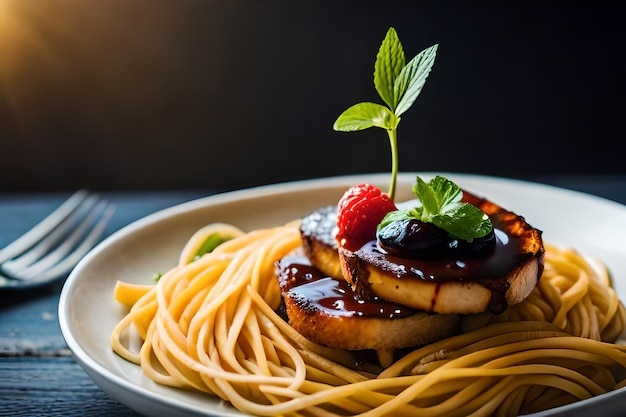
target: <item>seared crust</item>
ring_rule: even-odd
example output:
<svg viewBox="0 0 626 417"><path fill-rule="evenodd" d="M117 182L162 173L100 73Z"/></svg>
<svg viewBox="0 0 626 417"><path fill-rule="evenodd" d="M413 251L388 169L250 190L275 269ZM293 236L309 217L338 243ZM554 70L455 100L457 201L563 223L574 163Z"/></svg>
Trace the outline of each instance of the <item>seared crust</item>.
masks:
<svg viewBox="0 0 626 417"><path fill-rule="evenodd" d="M361 317L343 317L330 315L317 308L313 308L309 305L302 305L296 299L286 296L285 301L290 325L304 337L319 344L336 348L351 350L362 350L366 349L383 350L391 350L424 345L457 333L460 315L428 314L424 312L417 312L405 318L389 319Z"/></svg>
<svg viewBox="0 0 626 417"><path fill-rule="evenodd" d="M411 309L381 300L372 300L362 308L355 297L346 281L326 277L313 269L307 268L308 264L306 257L289 257L282 260L278 271L279 281L290 325L304 337L316 343L330 347L349 350L373 349L377 352L381 365L389 366L394 350L423 345L459 333L460 315L451 315L431 314ZM337 294L341 294L341 303L332 302ZM391 317L385 317L388 313Z"/></svg>
<svg viewBox="0 0 626 417"><path fill-rule="evenodd" d="M289 323L296 331L309 340L328 347L355 351L360 350L371 349L376 351L381 365L386 367L390 365L390 358L395 350L405 348L425 345L456 334L459 332L460 315L428 314L421 311L405 318L391 319L354 317L340 317L327 314L316 308L301 304L294 298L287 296L285 302Z"/></svg>
<svg viewBox="0 0 626 417"><path fill-rule="evenodd" d="M537 284L542 263L537 256L533 256L502 277L472 281L448 281L437 283L429 282L416 277L399 277L389 271L381 269L366 261L353 252L340 249L340 262L354 289L366 298L372 295L419 310L443 314L471 314L489 311L496 313L502 312L506 307L523 301Z"/></svg>
<svg viewBox="0 0 626 417"><path fill-rule="evenodd" d="M462 275L473 269L446 276L447 270L455 270L455 261L437 266L444 272L434 279L426 279L418 274L411 272L420 269L410 261L387 256L375 247L375 241L354 252L341 247L339 254L343 275L355 291L364 297L374 295L415 309L443 314L470 314L488 311L499 313L505 310L508 305L516 304L524 300L536 285L543 271L544 253L541 231L530 226L523 218L489 201L464 191L464 200L475 205L488 214L495 228L502 232L501 240L507 240L509 245L514 245L515 253L506 253L507 259L491 260L492 266L480 276ZM438 264L432 262L433 268Z"/></svg>
<svg viewBox="0 0 626 417"><path fill-rule="evenodd" d="M529 225L523 218L489 201L464 191L464 200L477 206L490 216L495 228L500 230L500 239L515 241L514 252L508 249L511 260L503 265L496 265L494 274L478 278L471 276L455 276L436 281L428 280L410 274L411 266L407 260L385 256L374 241L354 252L338 247L336 240L336 206L327 206L303 218L301 226L302 250L306 256L294 263L287 258L282 260L278 272L281 289L290 325L303 336L316 343L334 348L353 350L374 349L382 366L389 366L394 350L424 345L458 333L461 315L488 311L501 312L509 305L518 303L525 299L536 285L543 270L544 249L540 231ZM362 311L351 302L355 301L373 310L398 311L392 318ZM337 303L328 301L330 292L343 294ZM301 281L305 275L316 284ZM311 265L305 273L296 272Z"/></svg>

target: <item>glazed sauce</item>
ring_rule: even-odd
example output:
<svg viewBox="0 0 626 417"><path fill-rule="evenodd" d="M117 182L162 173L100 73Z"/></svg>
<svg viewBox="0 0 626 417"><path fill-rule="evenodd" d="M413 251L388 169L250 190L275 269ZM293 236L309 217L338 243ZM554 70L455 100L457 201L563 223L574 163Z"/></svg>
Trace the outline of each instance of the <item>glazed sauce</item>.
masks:
<svg viewBox="0 0 626 417"><path fill-rule="evenodd" d="M365 301L357 296L345 280L339 280L325 276L315 268L305 256L289 256L282 259L278 264L278 279L282 293L286 294L302 308L309 311L321 311L331 316L352 317L400 318L412 315L415 311L407 307L387 302L376 297Z"/></svg>
<svg viewBox="0 0 626 417"><path fill-rule="evenodd" d="M492 313L500 313L507 308L506 293L510 284L503 277L524 263L532 255L528 254L519 255L517 251L519 247L517 239L496 228L496 243L494 251L488 256L481 258L472 257L468 258L459 257L442 259L437 261L400 258L386 254L378 245L376 241L369 242L356 252L357 257L386 274L394 276L399 279L418 279L440 285L446 281L465 282L476 282L492 291L492 296L489 308ZM366 294L367 290L361 287L358 294ZM435 293L434 305L438 290L437 286ZM359 280L362 285L364 280Z"/></svg>
<svg viewBox="0 0 626 417"><path fill-rule="evenodd" d="M358 257L384 272L400 278L407 277L415 277L428 282L434 282L457 281L461 282L469 280L474 281L492 277L503 276L528 258L529 254L519 254L520 244L520 239L496 228L494 230L496 237L495 248L491 253L483 257L469 257L459 256L443 258L438 260L430 259L426 260L402 258L388 254L378 244L376 240L368 242L355 252Z"/></svg>
<svg viewBox="0 0 626 417"><path fill-rule="evenodd" d="M465 191L463 200L478 207L490 216L493 225L496 243L494 249L481 257L467 256L461 254L435 259L411 259L392 255L382 249L375 239L367 242L347 241L341 242L343 247L353 252L356 256L349 260L351 269L360 270L360 263L366 263L387 276L394 276L398 279L417 279L440 285L446 282L476 282L492 291L492 297L489 308L492 313L500 313L507 308L506 293L510 285L505 277L522 266L537 253L542 256L540 232L535 230L520 217L486 200L479 198ZM364 277L355 282L359 295L366 298L370 291L364 287L368 280ZM532 250L528 250L529 234L535 234Z"/></svg>

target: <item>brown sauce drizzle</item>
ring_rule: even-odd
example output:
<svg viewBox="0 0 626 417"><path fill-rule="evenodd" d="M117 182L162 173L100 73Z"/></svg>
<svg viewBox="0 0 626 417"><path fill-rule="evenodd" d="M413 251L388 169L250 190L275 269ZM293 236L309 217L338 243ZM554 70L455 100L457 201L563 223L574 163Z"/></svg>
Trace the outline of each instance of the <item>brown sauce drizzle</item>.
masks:
<svg viewBox="0 0 626 417"><path fill-rule="evenodd" d="M372 267L376 268L386 275L394 276L399 279L418 279L435 284L439 287L443 282L476 282L492 291L492 297L489 308L495 314L503 311L507 308L506 293L510 285L505 277L512 271L519 268L533 255L528 253L520 253L520 238L506 233L501 230L496 229L496 246L492 254L482 258L467 258L461 257L449 258L436 261L399 258L387 254L378 246L376 241L369 242L356 252L358 262L366 262ZM362 289L360 293L366 290Z"/></svg>
<svg viewBox="0 0 626 417"><path fill-rule="evenodd" d="M366 315L375 314L380 317L394 311L383 308L381 313L374 313L378 307L366 308L372 301L394 306L401 311L407 307L387 303L373 294L367 284L367 269L359 265L366 262L383 273L401 279L420 279L437 285L434 302L440 286L446 282L476 282L490 290L492 294L489 309L492 313L500 313L507 308L506 292L510 288L506 276L526 264L530 258L537 256L540 262L538 276L542 274L544 250L541 239L541 231L533 228L521 217L489 201L464 190L463 201L476 206L491 217L496 238L496 248L484 257L457 256L433 260L407 259L390 255L380 248L376 240L366 241L336 240L335 232L336 206L329 206L312 216L303 218L302 239L317 239L331 246L339 245L339 250L345 249L357 255L347 257L348 267L354 271L356 294L347 283L322 276L310 264L306 257L302 257L291 265L281 264L283 280L287 280L287 266L296 268L290 279L294 284L280 283L284 291L293 291L297 287L297 295L303 304L308 297L313 297L310 308L322 308L337 315L342 314L337 307L340 303L337 297L341 294L344 305L353 312L348 314ZM308 286L314 281L323 281ZM305 278L309 273L311 277Z"/></svg>
<svg viewBox="0 0 626 417"><path fill-rule="evenodd" d="M492 294L489 309L492 313L501 313L507 308L506 293L510 286L505 276L525 265L533 256L540 256L540 277L543 267L543 249L541 242L541 231L533 229L524 219L497 205L464 190L463 200L478 207L490 216L496 237L495 249L489 254L482 257L467 257L460 255L436 260L432 259L424 260L403 258L390 255L378 245L376 240L365 242L345 242L344 247L354 252L356 256L351 261L351 267L360 269L360 263L366 263L389 276L394 276L399 279L417 279L436 284L438 288L444 282L476 282L490 290ZM356 290L365 299L371 293L367 287L367 277L359 277Z"/></svg>
<svg viewBox="0 0 626 417"><path fill-rule="evenodd" d="M487 278L503 276L522 263L531 255L524 253L520 254L520 238L510 235L499 229L496 229L496 246L493 252L485 257L475 258L459 256L436 260L407 259L390 255L380 248L375 240L367 243L355 252L357 256L388 275L394 275L398 278L413 277L429 282L464 281L475 281Z"/></svg>
<svg viewBox="0 0 626 417"><path fill-rule="evenodd" d="M298 303L301 308L309 310L321 311L332 316L355 317L400 318L412 315L416 311L407 307L385 301L376 297L365 301L358 296L344 280L339 280L325 276L316 269L305 256L289 256L282 259L278 264L278 280L282 292Z"/></svg>

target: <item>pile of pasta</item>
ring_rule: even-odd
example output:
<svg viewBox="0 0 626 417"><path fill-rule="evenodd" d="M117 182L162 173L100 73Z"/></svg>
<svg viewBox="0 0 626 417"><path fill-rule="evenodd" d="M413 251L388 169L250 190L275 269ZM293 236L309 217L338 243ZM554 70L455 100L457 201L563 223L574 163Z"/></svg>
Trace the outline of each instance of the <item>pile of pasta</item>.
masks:
<svg viewBox="0 0 626 417"><path fill-rule="evenodd" d="M141 366L145 375L160 384L205 392L219 397L244 413L261 416L469 416L509 416L530 413L593 397L618 388L624 383L620 376L626 369L626 347L616 343L626 323L624 309L612 288L607 270L573 250L546 246L545 273L529 299L499 316L473 317L461 334L411 351L385 370L374 365L355 367L356 353L331 349L311 343L293 330L277 312L282 298L275 274L275 262L300 245L299 222L292 222L283 226L244 233L230 225L212 224L198 231L182 250L178 265L162 275L156 285L138 285L119 281L115 290L115 298L130 309L111 334L112 349L120 356ZM206 237L216 232L229 234L234 237L198 259L193 257Z"/></svg>

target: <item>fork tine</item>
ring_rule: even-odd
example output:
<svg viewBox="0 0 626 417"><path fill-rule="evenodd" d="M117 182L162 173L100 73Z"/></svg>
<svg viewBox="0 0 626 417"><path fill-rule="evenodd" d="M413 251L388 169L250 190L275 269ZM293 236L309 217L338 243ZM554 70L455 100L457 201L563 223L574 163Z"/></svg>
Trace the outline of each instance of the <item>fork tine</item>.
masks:
<svg viewBox="0 0 626 417"><path fill-rule="evenodd" d="M24 252L33 246L40 240L53 230L56 226L76 210L76 209L87 196L88 194L86 190L79 190L71 196L60 206L30 230L7 246L0 250L0 264L15 257Z"/></svg>
<svg viewBox="0 0 626 417"><path fill-rule="evenodd" d="M90 249L94 247L102 235L107 224L115 209L114 205L105 201L98 201L89 211L81 222L59 246L38 261L14 274L18 279L32 282L36 281L41 282L53 279L61 276L67 274Z"/></svg>
<svg viewBox="0 0 626 417"><path fill-rule="evenodd" d="M71 270L89 250L91 250L99 240L102 235L107 224L115 209L114 205L110 203L106 203L103 214L93 228L80 244L62 261L40 275L38 279L48 280L63 275L68 274Z"/></svg>
<svg viewBox="0 0 626 417"><path fill-rule="evenodd" d="M3 265L4 269L8 271L23 272L35 263L41 264L41 268L54 264L54 259L50 256L45 255L58 246L58 248L55 252L61 257L64 249L67 252L89 224L89 220L95 216L97 205L101 198L95 195L89 195L82 200L79 205L60 222L55 229L50 231L47 235L23 254L8 261ZM84 218L84 220L79 225L77 222ZM87 216L84 212L88 209ZM44 258L47 259L44 263Z"/></svg>

